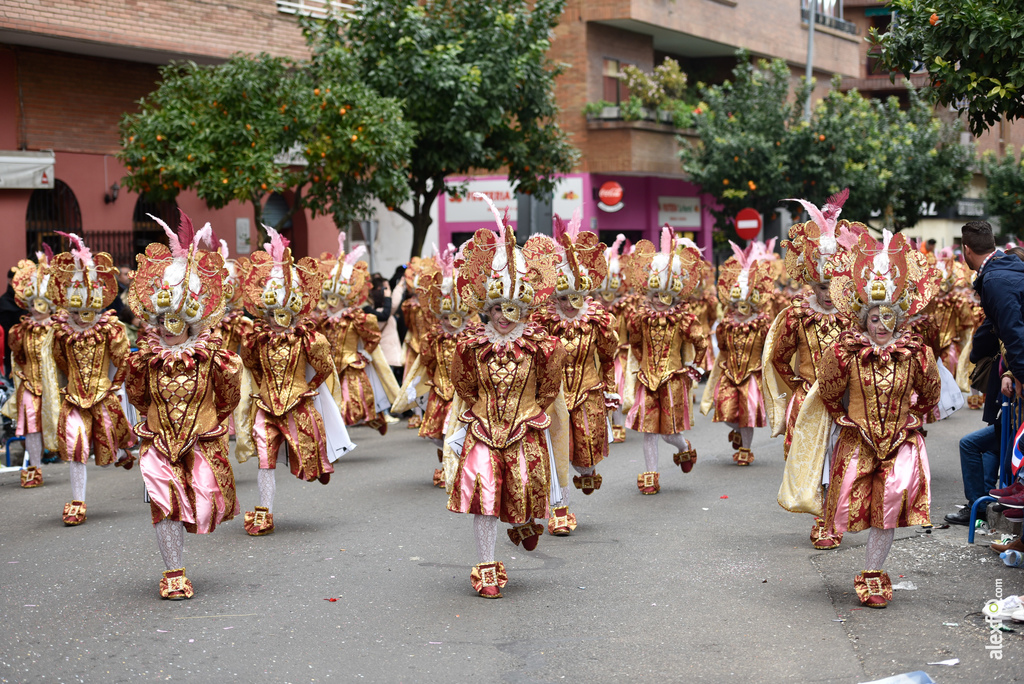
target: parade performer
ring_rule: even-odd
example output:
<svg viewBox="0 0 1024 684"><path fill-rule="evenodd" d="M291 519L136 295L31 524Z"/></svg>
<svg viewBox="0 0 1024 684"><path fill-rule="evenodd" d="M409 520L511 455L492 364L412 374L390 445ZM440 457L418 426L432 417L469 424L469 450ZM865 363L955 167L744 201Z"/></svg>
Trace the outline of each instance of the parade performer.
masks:
<svg viewBox="0 0 1024 684"><path fill-rule="evenodd" d="M637 487L642 494L653 495L661 491L658 467L658 441L659 437L675 448L674 462L685 474L691 471L697 459L696 451L682 433L691 428L692 386L702 375L700 367L683 361L684 345L692 345L695 359L702 359L708 343L699 320L686 310L686 299L698 286L703 273L703 260L697 246L687 239L675 240L673 229L666 226L662 230L660 251L648 240L638 242L626 265L626 276L632 290L643 297L642 304L631 314L629 324L629 342L638 366L632 407L627 415L627 428L644 433L643 446L646 470L637 476Z"/></svg>
<svg viewBox="0 0 1024 684"><path fill-rule="evenodd" d="M321 328L330 343L339 383L331 382L335 401L341 410L345 424L349 426L364 424L376 430L383 436L388 431L385 415L399 394L399 387L390 368L378 347L382 334L375 317L360 308L366 300L370 289L370 277L367 263L360 260L366 249L360 245L347 255L343 251L344 233L339 238L339 252L337 256L325 255L320 260L327 275L322 286L328 301L327 317Z"/></svg>
<svg viewBox="0 0 1024 684"><path fill-rule="evenodd" d="M810 214L811 220L790 226L789 239L782 244L786 251L786 273L805 288L791 300L791 305L782 311L771 326L763 354L763 389L773 437L784 434L784 455L788 460L795 431L803 427L797 425L797 418L807 393L816 381L822 354L834 345L842 331L850 328L851 323L835 307L829 292L830 275L827 269L829 260L840 247L849 248L868 227L863 224L852 224L846 220L838 221L842 206L848 197L848 189L831 197L822 210L803 200L798 200ZM815 549L832 549L840 545L842 539L826 535L823 518L817 517L812 528L811 540Z"/></svg>
<svg viewBox="0 0 1024 684"><path fill-rule="evenodd" d="M718 304L714 284L714 268L712 264L703 259L700 267L702 276L698 285L690 296L685 300L686 310L699 320L701 324L702 331L705 338L709 339L718 315L717 308ZM703 358L694 358L695 351L691 345L686 345L684 352L684 362L692 362L703 370L710 371L714 364L714 355L710 344L708 344Z"/></svg>
<svg viewBox="0 0 1024 684"><path fill-rule="evenodd" d="M222 348L237 354L240 353L242 341L253 331L253 321L245 313L243 299L244 274L249 265L247 258L230 259L228 247L224 240L220 240L219 253L224 262L225 276L222 289L225 304L223 317L214 325L214 332L222 341ZM242 365L241 370L241 380L240 399L230 418L228 432L236 437L235 456L237 461L242 464L254 455L254 445L252 440L251 409L252 376L249 370Z"/></svg>
<svg viewBox="0 0 1024 684"><path fill-rule="evenodd" d="M738 466L749 466L755 458L750 448L754 428L767 426L767 420L761 385L763 348L772 319L764 307L771 307L774 283L767 254L773 251L774 239L767 244L752 242L744 251L731 242L734 254L721 266L718 286L718 297L728 311L715 329L719 352L705 391L701 407L702 413L706 414L714 409L714 422L725 422L731 429L729 437L734 450L733 459Z"/></svg>
<svg viewBox="0 0 1024 684"><path fill-rule="evenodd" d="M883 609L892 598L891 578L882 570L896 528L929 524L930 473L924 440L919 431L926 415L940 402L941 384L933 351L915 335L904 330L905 319L927 304L936 289L902 235L884 231L882 242L864 234L844 257L844 266L834 274L830 288L832 300L843 313L859 323L858 329L842 332L836 345L824 353L818 372L818 396L840 431L831 459L830 486L827 493L826 528L833 535L869 529L865 568L855 579L854 588L863 606ZM808 398L800 417L813 413L812 398ZM814 495L821 497L821 485L810 481Z"/></svg>
<svg viewBox="0 0 1024 684"><path fill-rule="evenodd" d="M183 211L177 235L162 220L151 216L167 233L170 247L152 242L137 259L138 268L128 294L128 303L134 314L148 323L147 332L139 339L138 350L127 357L126 389L142 420L134 427L141 440L139 462L149 499L158 546L166 568L159 584L160 598L174 600L192 598L194 590L182 564L184 532L206 534L239 512L230 460L226 421L239 402L242 361L236 353L227 349L215 328L224 312L226 272L221 254L200 249L201 243L212 246L210 223L197 232Z"/></svg>
<svg viewBox="0 0 1024 684"><path fill-rule="evenodd" d="M247 533L253 536L266 535L274 531L273 503L276 490L275 473L279 449L284 441L288 446L288 462L292 474L303 481L327 484L334 470L331 461L336 458L339 446L349 442L346 433L325 430L323 413L330 417L333 401L326 390L317 391L334 370L329 341L316 330L314 321L304 318L315 308L321 292L321 277L316 260L309 257L294 261L287 240L271 228L266 229L271 241L252 255L244 283L245 308L260 315L253 323L253 332L242 341L241 356L244 364L252 373L254 389L253 438L259 463L258 481L261 503L254 511L245 513L244 524Z"/></svg>
<svg viewBox="0 0 1024 684"><path fill-rule="evenodd" d="M420 281L436 271L436 267L432 259L423 259L413 256L404 274L406 289L410 296L401 303L400 310L407 331L405 337L405 357L403 378L410 373L423 348L426 336L435 325L426 307L422 305L419 295L421 291ZM422 418L422 409L417 405L412 405L413 414L407 424L407 429L416 429L420 427Z"/></svg>
<svg viewBox="0 0 1024 684"><path fill-rule="evenodd" d="M578 475L573 477L573 485L587 495L601 488L602 476L596 473L596 467L608 454L608 411L617 409L621 403L615 376L614 361L619 350L615 318L588 295L607 277L606 247L593 232L581 231L582 213L578 207L568 225L556 215L553 230L560 260L556 265L556 285L547 306L536 311L534 317L550 334L560 340L566 352L562 388L569 416L569 461ZM576 515L568 512L570 487L563 482L558 502L552 502L552 514L548 525L549 533L566 537L577 525Z"/></svg>
<svg viewBox="0 0 1024 684"><path fill-rule="evenodd" d="M451 370L459 337L468 327L479 323L479 318L459 295L455 282L456 264L461 262L454 245L449 244L445 251L436 255L436 269L424 269L417 281L418 299L437 321L424 338L419 356L404 381L398 399L393 407L394 412L402 412L412 405L417 396L426 396L426 404L418 434L437 446L438 461L442 461L445 430L455 395L451 377ZM437 468L433 474L433 485L445 488L443 469Z"/></svg>
<svg viewBox="0 0 1024 684"><path fill-rule="evenodd" d="M622 399L626 398L626 386L630 352L628 328L631 313L636 307L636 296L630 294L624 273L624 256L630 248L624 235L618 234L613 244L605 250L606 274L599 286L594 301L613 315L615 321L618 346L614 362L615 391ZM621 443L625 441L625 418L622 403L610 413L612 443Z"/></svg>
<svg viewBox="0 0 1024 684"><path fill-rule="evenodd" d="M955 376L957 372L960 353L972 334L975 324L975 317L971 300L964 292L964 287L967 281L966 267L954 256L952 248L939 249L935 266L940 273L939 292L933 299L929 310L934 322L938 338L937 360L941 363Z"/></svg>
<svg viewBox="0 0 1024 684"><path fill-rule="evenodd" d="M126 358L130 349L125 329L112 311L104 311L118 294L117 269L108 253L93 254L79 236L60 233L72 243L71 251L56 255L51 263L51 277L56 280L59 313L52 317L54 328L54 358L57 366L67 379L57 425L59 454L62 460L69 462L72 498L64 507L63 520L65 525L79 525L86 520L86 464L91 452L97 466L105 467L113 463L128 470L134 463L134 457L124 450L136 441L126 418L118 393L122 386Z"/></svg>
<svg viewBox="0 0 1024 684"><path fill-rule="evenodd" d="M452 384L467 408L457 418L463 428L449 437L464 436L449 495L449 511L473 514L479 561L470 574L473 587L483 598L499 598L508 577L503 563L494 560L498 520L513 525L508 531L511 541L529 551L535 550L544 526L534 521L546 519L554 474L545 434L551 420L545 410L554 402L560 390L565 352L559 341L529 319L529 310L543 304L555 287L554 266L558 259L555 243L547 236L534 235L519 249L511 224L503 220L485 195L475 193L476 198L489 202L499 231L479 230L463 249L464 258L455 282L462 300L489 315L488 323L465 332L458 341L451 371Z"/></svg>
<svg viewBox="0 0 1024 684"><path fill-rule="evenodd" d="M53 350L55 330L51 324L51 317L55 311L54 300L57 296L57 283L51 272L52 250L44 244L45 252L37 252L37 261L21 260L14 269L12 284L18 306L29 310L29 314L11 328L6 338L12 354L12 376L15 386L15 392L9 405L4 407L6 415L15 421L15 434L25 438L25 447L29 457L29 466L21 471L21 488L33 488L43 485L41 462L44 448L55 452L59 450L57 435L57 421L60 410L60 396Z"/></svg>

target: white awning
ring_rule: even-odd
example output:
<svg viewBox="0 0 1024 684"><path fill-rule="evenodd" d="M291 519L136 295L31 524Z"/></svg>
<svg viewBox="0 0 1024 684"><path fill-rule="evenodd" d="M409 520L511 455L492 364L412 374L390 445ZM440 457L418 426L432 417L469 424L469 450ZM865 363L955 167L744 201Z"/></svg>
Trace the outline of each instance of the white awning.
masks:
<svg viewBox="0 0 1024 684"><path fill-rule="evenodd" d="M55 184L54 172L55 154L51 151L42 152L28 151L0 151L0 190L7 189L34 189L41 188L46 189L53 188Z"/></svg>

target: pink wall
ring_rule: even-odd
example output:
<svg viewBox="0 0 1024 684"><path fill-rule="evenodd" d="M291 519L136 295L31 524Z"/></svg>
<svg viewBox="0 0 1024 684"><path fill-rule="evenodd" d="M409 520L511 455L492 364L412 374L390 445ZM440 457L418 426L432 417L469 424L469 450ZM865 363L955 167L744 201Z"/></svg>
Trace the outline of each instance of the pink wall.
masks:
<svg viewBox="0 0 1024 684"><path fill-rule="evenodd" d="M55 177L69 186L74 193L81 211L84 232L99 231L130 231L137 195L122 188L116 201L109 204L104 203L104 195L115 181L120 182L125 175L124 167L113 156L56 152ZM26 255L25 217L32 190L0 190L0 240L5 247L0 253L0 279L6 288L6 272ZM227 241L232 256L236 256L235 218L250 218L250 232L254 237L252 205L235 202L221 210L212 210L193 192L183 192L177 198L178 205L199 227L209 220L217 237ZM311 218L307 211L305 217L294 217L293 250L296 256L317 256L324 251L334 252L337 248L337 230L331 217ZM0 118L0 140L8 123ZM3 93L3 77L0 75L0 97ZM3 55L0 51L0 74L3 66ZM253 244L253 251L262 247ZM0 117L4 108L0 104Z"/></svg>

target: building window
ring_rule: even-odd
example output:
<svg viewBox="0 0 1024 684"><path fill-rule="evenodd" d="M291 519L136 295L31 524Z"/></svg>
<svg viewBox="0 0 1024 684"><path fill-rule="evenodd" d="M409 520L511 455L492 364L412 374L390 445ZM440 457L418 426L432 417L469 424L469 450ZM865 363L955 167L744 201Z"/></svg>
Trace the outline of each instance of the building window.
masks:
<svg viewBox="0 0 1024 684"><path fill-rule="evenodd" d="M26 215L27 258L35 259L37 251L43 251L43 243L48 244L54 252L58 253L66 249L66 241L58 235L56 231L82 235L82 220L80 208L74 193L69 186L59 179L55 179L54 187L49 189L35 189L30 197Z"/></svg>
<svg viewBox="0 0 1024 684"><path fill-rule="evenodd" d="M276 9L281 13L303 16L308 16L321 19L333 15L349 13L353 10L353 4L346 2L341 2L337 0L276 0Z"/></svg>
<svg viewBox="0 0 1024 684"><path fill-rule="evenodd" d="M807 22L809 14L810 1L814 1L815 11L815 24L825 26L840 31L856 35L858 31L856 25L844 19L842 0L801 0L801 20Z"/></svg>
<svg viewBox="0 0 1024 684"><path fill-rule="evenodd" d="M619 60L604 58L603 75L603 97L602 99L615 105L628 101L630 96L629 91L624 82L619 77L620 73L620 68L626 65L619 62Z"/></svg>

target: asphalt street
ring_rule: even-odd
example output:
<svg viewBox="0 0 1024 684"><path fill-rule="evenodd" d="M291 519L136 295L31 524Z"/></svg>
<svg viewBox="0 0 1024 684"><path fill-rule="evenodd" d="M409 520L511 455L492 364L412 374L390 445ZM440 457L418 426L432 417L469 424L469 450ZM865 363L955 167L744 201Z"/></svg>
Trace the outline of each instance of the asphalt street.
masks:
<svg viewBox="0 0 1024 684"><path fill-rule="evenodd" d="M990 658L988 630L979 612L1000 582L1004 596L1024 591L1022 570L1006 568L985 545L967 546L965 528L899 530L887 568L894 583L911 582L884 611L861 609L853 591L853 576L863 568L865 534L848 535L838 551L815 552L808 541L812 518L786 512L775 503L783 467L781 440L769 440L767 428L756 431L752 467L733 466L726 427L700 415L691 436L700 460L688 476L672 465L670 446L662 444L660 495L639 496L634 481L644 468L640 436L631 432L600 467L604 488L587 498L574 489L571 508L581 523L570 538L544 537L533 554L513 546L499 529L497 559L505 562L510 578L502 600L480 600L470 587L469 572L476 559L471 517L446 512L444 493L430 485L436 450L399 423L383 438L367 428L351 429L358 448L340 461L329 485L304 484L279 468L274 534L256 539L245 534L240 516L205 536L186 535L185 564L197 593L191 601L169 602L158 599L161 563L139 472L89 467L87 523L75 529L63 526L59 515L70 494L67 464L45 465L45 487L22 491L15 472L0 477L0 682L240 681L245 682L619 682L862 682L922 669L940 683L1022 680L1021 627L1004 635L1001 661ZM934 522L963 502L957 439L980 424L980 412L965 409L929 430ZM243 511L258 503L255 461L234 466ZM927 663L959 658L953 667Z"/></svg>

